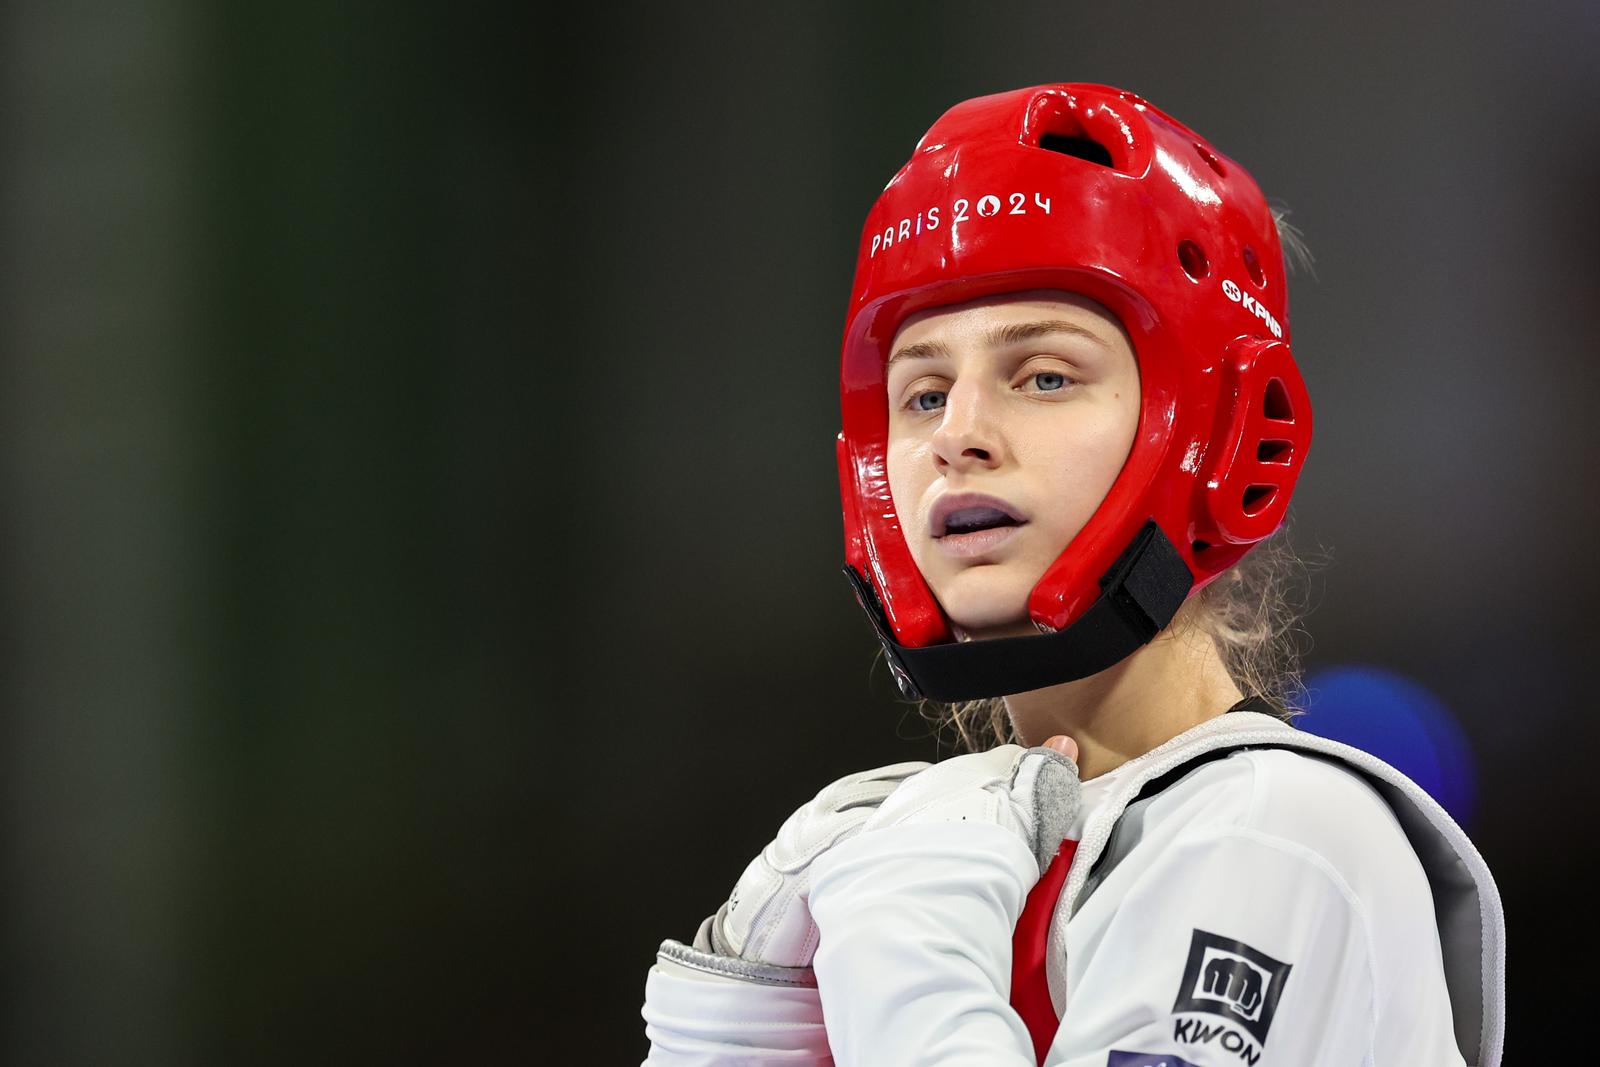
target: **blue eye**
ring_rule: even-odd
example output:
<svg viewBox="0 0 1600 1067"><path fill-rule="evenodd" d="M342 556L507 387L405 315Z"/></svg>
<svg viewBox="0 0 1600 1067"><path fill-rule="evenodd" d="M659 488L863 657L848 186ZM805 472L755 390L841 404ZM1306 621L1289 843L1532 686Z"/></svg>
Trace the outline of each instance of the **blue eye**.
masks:
<svg viewBox="0 0 1600 1067"><path fill-rule="evenodd" d="M1065 387L1067 380L1063 374L1056 372L1040 372L1033 375L1034 382L1043 391L1055 391Z"/></svg>
<svg viewBox="0 0 1600 1067"><path fill-rule="evenodd" d="M943 391L933 390L927 390L914 395L911 400L911 406L917 411L933 411L943 408L947 396ZM931 397L935 402L928 403Z"/></svg>

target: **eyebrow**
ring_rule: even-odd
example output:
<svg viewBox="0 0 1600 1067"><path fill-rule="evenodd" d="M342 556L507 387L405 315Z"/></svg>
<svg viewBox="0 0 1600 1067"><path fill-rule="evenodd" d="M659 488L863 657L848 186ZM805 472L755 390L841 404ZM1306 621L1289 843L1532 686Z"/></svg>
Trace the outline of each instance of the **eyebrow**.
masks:
<svg viewBox="0 0 1600 1067"><path fill-rule="evenodd" d="M1068 334L1084 338L1102 347L1109 347L1103 339L1087 328L1064 320L1041 320L1036 322L1003 325L990 330L984 338L984 345L990 349L1004 347L1052 334ZM929 340L908 345L896 351L885 364L885 369L901 359L927 359L951 356L950 348L941 341Z"/></svg>

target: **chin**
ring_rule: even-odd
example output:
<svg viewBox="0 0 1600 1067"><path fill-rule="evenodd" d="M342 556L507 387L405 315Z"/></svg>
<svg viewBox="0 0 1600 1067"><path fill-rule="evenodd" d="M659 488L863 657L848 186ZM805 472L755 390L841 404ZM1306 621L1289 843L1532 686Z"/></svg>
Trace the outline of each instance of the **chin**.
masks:
<svg viewBox="0 0 1600 1067"><path fill-rule="evenodd" d="M1039 632L1027 613L1027 603L1032 586L1003 590L994 588L994 583L986 581L984 589L962 590L958 588L940 600L951 623L967 636L977 640L1003 636L1033 635Z"/></svg>

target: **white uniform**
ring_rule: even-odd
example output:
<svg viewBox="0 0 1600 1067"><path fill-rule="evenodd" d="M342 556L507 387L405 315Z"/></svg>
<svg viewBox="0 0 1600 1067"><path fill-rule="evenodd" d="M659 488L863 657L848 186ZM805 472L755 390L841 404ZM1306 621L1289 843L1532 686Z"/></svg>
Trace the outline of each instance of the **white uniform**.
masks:
<svg viewBox="0 0 1600 1067"><path fill-rule="evenodd" d="M1464 835L1414 786L1371 757L1302 734L1258 713L1222 715L1084 786L1077 853L1049 925L1048 986L1060 1022L1043 1062L1061 1067L1199 1067L1498 1063L1503 1021L1503 924L1492 882ZM843 1062L879 1065L907 1062L905 1034L932 1033L963 1017L1000 1019L986 1034L985 1063L1030 1067L1038 1061L1021 1019L1003 1005L1011 990L972 982L972 962L933 952L921 960L918 992L895 1009L893 1028L864 1009L886 984L871 966L847 966L842 948L835 962L817 954L821 997L808 987L719 989L657 968L649 977L645 1014L655 1043L649 1063L829 1063L831 1046ZM959 859L930 846L926 863L990 863L996 873L995 918L1013 924L1037 868L1021 844L995 827L963 826ZM714 1039L685 1059L684 1028L708 1009L745 1028L737 1044L718 1052ZM904 943L909 932L879 918L852 938ZM868 845L857 838L836 847L835 870ZM1338 758L1279 747L1322 749Z"/></svg>
<svg viewBox="0 0 1600 1067"><path fill-rule="evenodd" d="M1051 939L1065 944L1065 1012L1048 1062L1077 1067L1107 1064L1109 1051L1149 1055L1152 1065L1172 1053L1194 1064L1460 1064L1429 882L1393 812L1372 787L1348 769L1295 751L1242 751L1199 767L1125 817L1106 854L1116 865L1095 881ZM1133 765L1087 785L1102 803Z"/></svg>

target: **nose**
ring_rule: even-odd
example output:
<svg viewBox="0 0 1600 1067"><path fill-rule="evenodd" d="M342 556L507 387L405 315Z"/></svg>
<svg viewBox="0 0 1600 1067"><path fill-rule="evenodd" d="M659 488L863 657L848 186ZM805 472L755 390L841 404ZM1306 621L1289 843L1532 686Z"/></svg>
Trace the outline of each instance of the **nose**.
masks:
<svg viewBox="0 0 1600 1067"><path fill-rule="evenodd" d="M963 471L996 467L1003 461L1003 446L995 421L991 402L978 382L958 380L947 393L944 413L932 437L933 452L936 466L941 470Z"/></svg>

